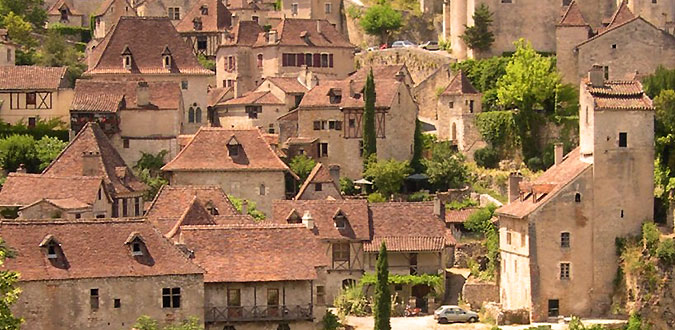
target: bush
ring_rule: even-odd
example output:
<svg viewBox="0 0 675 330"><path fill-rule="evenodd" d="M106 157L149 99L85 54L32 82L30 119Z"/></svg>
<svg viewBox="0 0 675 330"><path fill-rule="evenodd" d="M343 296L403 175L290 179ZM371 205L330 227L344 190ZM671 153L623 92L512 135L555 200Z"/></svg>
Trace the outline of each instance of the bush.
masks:
<svg viewBox="0 0 675 330"><path fill-rule="evenodd" d="M426 192L419 191L412 194L407 197L407 201L410 202L418 202L429 201L433 199L431 195L430 195Z"/></svg>
<svg viewBox="0 0 675 330"><path fill-rule="evenodd" d="M265 220L266 216L262 211L257 210L256 203L252 201L247 201L247 214L252 217L257 221ZM240 214L242 211L243 199L237 198L232 195L228 195L228 197L235 208Z"/></svg>
<svg viewBox="0 0 675 330"><path fill-rule="evenodd" d="M649 326L645 324L643 325L641 318L638 314L634 313L630 315L630 316L626 330L649 330L650 328Z"/></svg>
<svg viewBox="0 0 675 330"><path fill-rule="evenodd" d="M410 174L411 170L407 161L400 162L392 159L390 160L383 160L371 161L368 165L364 175L369 178L371 178L377 191L386 196L399 192L407 176Z"/></svg>
<svg viewBox="0 0 675 330"><path fill-rule="evenodd" d="M332 313L332 311L328 310L322 319L321 324L323 330L337 330L340 325L338 318L335 314Z"/></svg>
<svg viewBox="0 0 675 330"><path fill-rule="evenodd" d="M642 229L642 235L643 247L649 251L652 256L655 253L659 243L660 233L656 225L652 222L648 222L643 224Z"/></svg>
<svg viewBox="0 0 675 330"><path fill-rule="evenodd" d="M662 263L668 266L675 264L675 239L669 238L659 243L656 253L657 257L659 258Z"/></svg>
<svg viewBox="0 0 675 330"><path fill-rule="evenodd" d="M375 192L368 195L368 202L373 203L377 203L386 202L387 200L385 196L378 192Z"/></svg>
<svg viewBox="0 0 675 330"><path fill-rule="evenodd" d="M339 182L340 186L340 189L343 194L346 195L350 196L355 195L359 192L358 191L355 187L353 181L349 178L345 177L341 177Z"/></svg>
<svg viewBox="0 0 675 330"><path fill-rule="evenodd" d="M449 203L446 204L446 208L452 210L462 210L468 208L474 207L480 205L477 201L473 199L468 198L461 201L454 200Z"/></svg>
<svg viewBox="0 0 675 330"><path fill-rule="evenodd" d="M543 169L544 165L542 160L538 157L531 157L527 162L527 166L530 170L535 171L539 171Z"/></svg>
<svg viewBox="0 0 675 330"><path fill-rule="evenodd" d="M368 313L368 302L363 292L362 287L358 285L354 285L342 289L334 301L334 305L337 310L339 315L344 316L350 315L359 316L366 316Z"/></svg>
<svg viewBox="0 0 675 330"><path fill-rule="evenodd" d="M499 156L496 150L490 147L487 147L476 150L474 154L474 158L477 164L482 167L489 168L497 168L499 164Z"/></svg>

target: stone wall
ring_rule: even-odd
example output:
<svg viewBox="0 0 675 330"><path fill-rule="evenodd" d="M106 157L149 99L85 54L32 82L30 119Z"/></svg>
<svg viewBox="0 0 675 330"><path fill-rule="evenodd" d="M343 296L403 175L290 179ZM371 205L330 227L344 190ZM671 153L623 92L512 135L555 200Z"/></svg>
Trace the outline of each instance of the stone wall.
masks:
<svg viewBox="0 0 675 330"><path fill-rule="evenodd" d="M454 261L455 259L454 266L456 268L468 268L468 259L474 259L474 260L487 254L487 251L482 243L478 241L477 242L465 243L460 243L456 245L455 252Z"/></svg>
<svg viewBox="0 0 675 330"><path fill-rule="evenodd" d="M462 292L462 300L469 305L472 309L477 310L481 308L487 302L499 302L499 289L497 284L492 282L478 282L473 279L469 278L464 285Z"/></svg>

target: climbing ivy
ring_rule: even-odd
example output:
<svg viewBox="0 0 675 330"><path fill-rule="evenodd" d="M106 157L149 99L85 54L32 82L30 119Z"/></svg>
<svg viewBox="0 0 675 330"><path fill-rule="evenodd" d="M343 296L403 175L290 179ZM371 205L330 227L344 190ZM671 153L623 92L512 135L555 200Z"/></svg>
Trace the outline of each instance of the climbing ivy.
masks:
<svg viewBox="0 0 675 330"><path fill-rule="evenodd" d="M519 143L518 129L516 124L513 111L492 111L478 114L476 118L476 125L484 140L490 145L502 153L506 153Z"/></svg>

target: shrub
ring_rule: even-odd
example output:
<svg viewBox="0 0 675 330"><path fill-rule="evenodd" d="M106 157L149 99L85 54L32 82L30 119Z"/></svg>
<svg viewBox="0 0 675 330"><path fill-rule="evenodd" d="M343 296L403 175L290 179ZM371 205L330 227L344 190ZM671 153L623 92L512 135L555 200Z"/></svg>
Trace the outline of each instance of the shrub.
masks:
<svg viewBox="0 0 675 330"><path fill-rule="evenodd" d="M262 211L257 210L257 207L255 202L247 200L247 214L254 218L257 221L265 220L266 216ZM235 208L237 212L241 213L243 204L243 199L237 198L232 195L228 195L228 197Z"/></svg>
<svg viewBox="0 0 675 330"><path fill-rule="evenodd" d="M322 319L321 324L323 330L337 330L340 325L338 318L335 314L332 313L332 311L328 310Z"/></svg>
<svg viewBox="0 0 675 330"><path fill-rule="evenodd" d="M334 303L339 315L344 316L350 315L359 316L363 316L367 315L367 310L368 302L364 294L361 286L355 285L343 288L335 299Z"/></svg>
<svg viewBox="0 0 675 330"><path fill-rule="evenodd" d="M643 246L653 255L656 251L659 241L660 233L656 225L652 222L645 222L642 227L642 236Z"/></svg>
<svg viewBox="0 0 675 330"><path fill-rule="evenodd" d="M477 164L482 167L489 168L494 168L498 167L499 163L499 156L497 152L494 148L487 147L476 150L474 154L474 158Z"/></svg>
<svg viewBox="0 0 675 330"><path fill-rule="evenodd" d="M660 242L656 251L656 254L662 263L668 266L675 264L675 239L671 238Z"/></svg>
<svg viewBox="0 0 675 330"><path fill-rule="evenodd" d="M368 202L373 203L377 203L386 202L387 200L385 196L378 192L375 192L368 195Z"/></svg>
<svg viewBox="0 0 675 330"><path fill-rule="evenodd" d="M539 171L543 169L543 163L540 157L531 157L527 162L527 166L530 170L535 171Z"/></svg>
<svg viewBox="0 0 675 330"><path fill-rule="evenodd" d="M345 177L341 177L339 183L341 192L345 195L356 195L358 192L354 185L353 181L349 178Z"/></svg>
<svg viewBox="0 0 675 330"><path fill-rule="evenodd" d="M642 323L641 317L638 314L634 313L630 315L630 316L626 330L648 330L651 328L647 325Z"/></svg>
<svg viewBox="0 0 675 330"><path fill-rule="evenodd" d="M416 192L408 196L407 201L410 202L416 202L429 201L433 199L432 196L425 192L419 191L421 192Z"/></svg>

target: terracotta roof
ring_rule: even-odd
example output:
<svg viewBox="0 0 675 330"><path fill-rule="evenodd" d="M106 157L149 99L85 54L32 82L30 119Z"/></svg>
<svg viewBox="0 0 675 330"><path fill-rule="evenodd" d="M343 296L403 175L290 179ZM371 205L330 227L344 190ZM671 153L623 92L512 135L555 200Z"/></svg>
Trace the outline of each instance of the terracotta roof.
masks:
<svg viewBox="0 0 675 330"><path fill-rule="evenodd" d="M176 74L213 75L212 71L204 68L200 65L191 47L186 43L175 29L168 17L140 17L122 16L111 30L91 54L92 64L86 74ZM131 52L132 61L131 70L123 68L121 55L126 49ZM167 69L163 67L162 54L167 47L171 53L171 67ZM138 31L145 31L139 34Z"/></svg>
<svg viewBox="0 0 675 330"><path fill-rule="evenodd" d="M300 83L296 77L268 77L267 80L278 87L286 93L294 94L305 93L309 90L305 86Z"/></svg>
<svg viewBox="0 0 675 330"><path fill-rule="evenodd" d="M43 202L48 203L54 206L63 210L74 210L87 209L91 207L92 205L88 203L83 202L75 198L65 198L61 199L43 199L21 208L18 210L22 210L27 208L38 204Z"/></svg>
<svg viewBox="0 0 675 330"><path fill-rule="evenodd" d="M573 0L568 6L559 23L558 22L558 26L571 26L584 27L588 27L589 25L584 18L579 6L576 2L576 0Z"/></svg>
<svg viewBox="0 0 675 330"><path fill-rule="evenodd" d="M625 110L629 109L638 110L653 110L652 100L644 93L641 82L635 80L629 81L622 81L617 80L613 81L606 81L603 87L592 86L587 80L585 87L593 97L595 102L595 110L609 110L618 109Z"/></svg>
<svg viewBox="0 0 675 330"><path fill-rule="evenodd" d="M386 242L387 250L389 251L404 252L417 252L442 251L446 245L446 241L444 237L410 237L393 236L389 237L375 237L372 241L364 243L364 252L378 252L383 241Z"/></svg>
<svg viewBox="0 0 675 330"><path fill-rule="evenodd" d="M102 185L102 177L70 176L59 176L34 174L9 173L0 193L0 206L24 206L29 205L44 199L49 199L53 203L60 203L56 200L69 199L74 199L82 203L93 205L97 198L99 189Z"/></svg>
<svg viewBox="0 0 675 330"><path fill-rule="evenodd" d="M63 87L67 87L67 82L66 75L67 67L52 67L30 66L2 66L0 69L0 90L55 90Z"/></svg>
<svg viewBox="0 0 675 330"><path fill-rule="evenodd" d="M497 209L495 214L518 218L524 218L553 198L563 187L572 182L587 169L593 166L591 163L582 161L579 146L563 158L563 162L550 168L533 182L521 183L521 191L525 190L522 198L514 201ZM529 192L533 186L544 185L548 192L536 195L537 201L533 202L533 194Z"/></svg>
<svg viewBox="0 0 675 330"><path fill-rule="evenodd" d="M253 225L258 223L254 218L249 215L235 214L237 215L217 215L213 217L215 222L219 225Z"/></svg>
<svg viewBox="0 0 675 330"><path fill-rule="evenodd" d="M453 95L476 94L480 94L471 83L467 77L463 70L459 70L459 72L453 77L448 85L443 92L442 95Z"/></svg>
<svg viewBox="0 0 675 330"><path fill-rule="evenodd" d="M300 46L326 48L326 47L355 48L344 35L337 31L335 27L326 20L308 19L295 19L287 18L282 20L276 27L272 27L272 30L277 31L277 42L271 45L288 46ZM269 45L266 34L260 33L253 47L263 47Z"/></svg>
<svg viewBox="0 0 675 330"><path fill-rule="evenodd" d="M471 214L475 212L478 208L465 208L467 209L455 210L446 210L445 222L448 223L464 223Z"/></svg>
<svg viewBox="0 0 675 330"><path fill-rule="evenodd" d="M329 169L321 163L317 163L312 170L300 188L296 195L295 199L300 199L303 194L310 184L319 183L325 183L332 184L339 193L340 189L339 184L335 182L330 174ZM339 198L337 199L342 199L342 196L334 196Z"/></svg>
<svg viewBox="0 0 675 330"><path fill-rule="evenodd" d="M242 129L238 130L232 129L201 127L192 139L178 154L175 158L162 168L163 171L285 171L291 171L277 156L267 143L258 129ZM228 154L228 146L230 142L241 146L238 156L232 157Z"/></svg>
<svg viewBox="0 0 675 330"><path fill-rule="evenodd" d="M100 155L97 160L98 166L94 174L103 177L106 187L113 198L123 195L141 195L148 187L139 180L127 166L124 161L100 128L97 123L87 123L66 147L42 173L46 174L60 176L78 176L83 174L83 154L86 152Z"/></svg>
<svg viewBox="0 0 675 330"><path fill-rule="evenodd" d="M442 240L444 246L454 244L454 239L446 237L446 229L445 222L439 218L434 214L434 206L432 202L418 202L414 203L404 202L388 202L386 203L374 203L369 205L372 219L373 235L373 241L380 241L385 237L393 241L396 236L396 247L404 251L410 251L417 250L422 251L429 248L428 242ZM390 249L388 245L388 249L395 251L393 245ZM372 247L379 250L379 245ZM436 239L420 239L423 237Z"/></svg>
<svg viewBox="0 0 675 330"><path fill-rule="evenodd" d="M275 96L269 91L264 91L258 92L252 91L244 94L240 97L228 100L223 103L225 105L247 105L251 104L264 105L280 105L285 104Z"/></svg>
<svg viewBox="0 0 675 330"><path fill-rule="evenodd" d="M147 109L164 110L162 109L174 110L179 109L181 100L181 94L180 87L177 82L165 81L152 81L148 82L140 81L125 81L95 80L81 79L77 81L75 88L75 95L71 107L71 111L104 112L115 112L121 109ZM147 84L150 98L150 104L145 106L139 107L137 104L137 94L138 86L142 83Z"/></svg>
<svg viewBox="0 0 675 330"><path fill-rule="evenodd" d="M106 12L110 7L116 0L104 0L100 5L96 11L92 14L94 17L104 15Z"/></svg>
<svg viewBox="0 0 675 330"><path fill-rule="evenodd" d="M227 94L231 91L233 91L233 87L222 87L220 88L211 88L208 92L208 104L209 106L213 106L218 105L227 100L226 98Z"/></svg>
<svg viewBox="0 0 675 330"><path fill-rule="evenodd" d="M612 29L617 26L627 22L635 18L635 16L629 8L628 6L628 2L624 0L621 3L609 21L609 24L605 27L600 29L599 33L602 33Z"/></svg>
<svg viewBox="0 0 675 330"><path fill-rule="evenodd" d="M173 226L170 231L165 234L166 237L171 238L180 233L180 229L182 226L193 225L215 225L216 223L212 216L200 202L196 196L194 196L188 207L187 207L182 215L178 219Z"/></svg>
<svg viewBox="0 0 675 330"><path fill-rule="evenodd" d="M18 253L16 258L7 259L1 269L9 269L19 272L21 281L78 279L87 278L130 277L199 274L204 272L190 261L146 221L135 219L103 219L70 221L50 219L46 221L29 220L13 221L0 221L0 231L7 244ZM65 257L65 262L47 260L46 248L41 248L39 244L50 238L57 242ZM133 233L142 239L149 255L133 257L129 245L125 243Z"/></svg>
<svg viewBox="0 0 675 330"><path fill-rule="evenodd" d="M70 15L76 16L80 16L84 15L74 8L70 0L57 0L47 11L48 15L61 15L60 11L61 7L65 6L67 9Z"/></svg>
<svg viewBox="0 0 675 330"><path fill-rule="evenodd" d="M257 23L253 21L239 21L232 30L232 32L225 37L221 46L230 46L234 45L241 46L246 46L250 47L254 45L258 39L258 35L264 31L261 26Z"/></svg>
<svg viewBox="0 0 675 330"><path fill-rule="evenodd" d="M315 108L319 107L346 108L351 108L362 109L365 104L361 93L366 82L346 79L344 80L325 80L306 93L298 107L301 108ZM382 79L376 82L375 87L376 97L375 106L378 108L389 108L394 101L401 82L391 79L388 80ZM337 103L330 103L330 92L337 92L341 93L341 101Z"/></svg>
<svg viewBox="0 0 675 330"><path fill-rule="evenodd" d="M231 21L232 15L221 0L202 0L195 3L192 8L175 27L178 32L219 32L223 31L231 26ZM195 22L201 22L201 29L197 30L195 28ZM205 15L201 14L204 10Z"/></svg>
<svg viewBox="0 0 675 330"><path fill-rule="evenodd" d="M284 224L289 223L289 219L295 219L303 217L308 210L314 221L316 227L313 231L315 235L322 239L344 239L365 241L370 239L370 230L368 210L368 203L364 200L278 200L273 202L273 215L271 220L273 223ZM338 211L342 212L348 222L348 226L344 229L336 229L334 218Z"/></svg>
<svg viewBox="0 0 675 330"><path fill-rule="evenodd" d="M301 225L277 225L275 226L187 226L182 228L181 239L194 254L194 262L204 268L206 272L204 279L206 283L221 282L248 282L314 280L317 276L315 267L327 265L327 261L324 250L308 229Z"/></svg>

